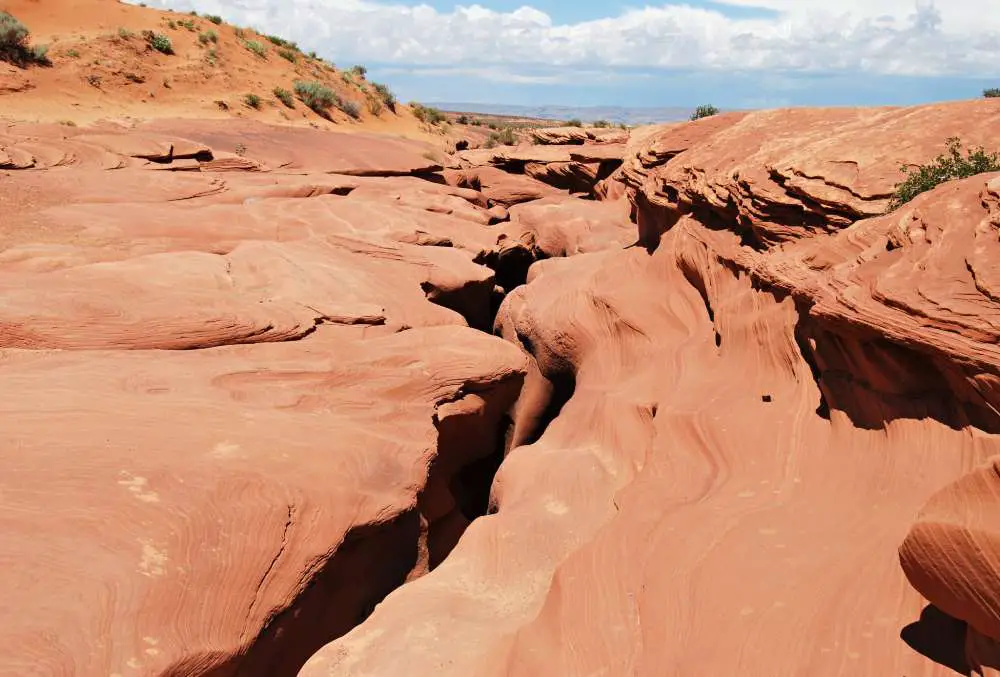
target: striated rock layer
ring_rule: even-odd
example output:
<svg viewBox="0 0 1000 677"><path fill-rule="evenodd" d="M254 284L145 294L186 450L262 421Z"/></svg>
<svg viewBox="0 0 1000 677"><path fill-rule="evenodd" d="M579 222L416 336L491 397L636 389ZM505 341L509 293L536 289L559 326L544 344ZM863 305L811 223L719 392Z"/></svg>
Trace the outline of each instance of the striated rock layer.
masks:
<svg viewBox="0 0 1000 677"><path fill-rule="evenodd" d="M477 675L947 675L974 669L993 675L996 578L991 552L992 469L983 470L935 499L907 539L913 519L932 496L999 451L994 320L998 307L989 278L998 236L996 176L986 175L943 186L891 215L881 216L904 163L926 162L942 150L948 135L986 145L1000 126L1000 108L990 101L909 109L780 111L727 115L632 136L622 172L642 246L537 262L500 309L495 330L536 358L515 411L514 444L493 485L490 515L474 522L441 567L389 595L365 623L316 654L299 673L304 676ZM920 593L959 619L929 612Z"/></svg>

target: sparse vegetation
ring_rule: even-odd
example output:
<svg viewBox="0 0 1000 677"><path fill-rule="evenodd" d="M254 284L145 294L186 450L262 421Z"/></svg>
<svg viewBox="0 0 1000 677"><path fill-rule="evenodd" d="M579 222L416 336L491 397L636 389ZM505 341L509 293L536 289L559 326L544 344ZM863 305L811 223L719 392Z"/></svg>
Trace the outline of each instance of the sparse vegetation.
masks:
<svg viewBox="0 0 1000 677"><path fill-rule="evenodd" d="M411 102L412 111L415 117L422 122L432 125L437 125L445 121L446 117L443 112L436 108L428 107L416 102Z"/></svg>
<svg viewBox="0 0 1000 677"><path fill-rule="evenodd" d="M292 63L297 63L298 59L298 52L292 49L288 48L279 48L278 51L278 55L282 58Z"/></svg>
<svg viewBox="0 0 1000 677"><path fill-rule="evenodd" d="M367 68L362 65L355 65L350 69L350 73L355 77L361 78L365 78L367 74Z"/></svg>
<svg viewBox="0 0 1000 677"><path fill-rule="evenodd" d="M257 94L249 93L244 96L244 102L248 107L259 110L261 106L261 98Z"/></svg>
<svg viewBox="0 0 1000 677"><path fill-rule="evenodd" d="M45 65L50 65L47 55L48 47L44 45L30 46L29 42L30 30L9 13L0 11L0 61L5 61L20 67L25 67L32 64Z"/></svg>
<svg viewBox="0 0 1000 677"><path fill-rule="evenodd" d="M179 26L184 28L189 31L194 32L197 28L193 20L179 20L177 23Z"/></svg>
<svg viewBox="0 0 1000 677"><path fill-rule="evenodd" d="M370 83L376 96L380 99L384 106L394 113L396 112L397 99L393 92L386 85L378 83Z"/></svg>
<svg viewBox="0 0 1000 677"><path fill-rule="evenodd" d="M339 99L336 104L339 109L353 119L360 119L361 108L359 104L351 100Z"/></svg>
<svg viewBox="0 0 1000 677"><path fill-rule="evenodd" d="M66 56L69 58L79 58L80 54L78 50L74 49L71 49L66 52Z"/></svg>
<svg viewBox="0 0 1000 677"><path fill-rule="evenodd" d="M369 92L366 96L366 99L369 112L376 117L382 114L385 108L385 107L381 99L375 94Z"/></svg>
<svg viewBox="0 0 1000 677"><path fill-rule="evenodd" d="M77 125L75 121L68 119L63 119L58 121L58 124L68 127L76 127Z"/></svg>
<svg viewBox="0 0 1000 677"><path fill-rule="evenodd" d="M720 110L713 105L707 104L709 105L701 105L697 107L690 117L690 120L693 121L713 116L719 114Z"/></svg>
<svg viewBox="0 0 1000 677"><path fill-rule="evenodd" d="M136 35L128 29L123 27L119 27L117 33L119 38L127 40L132 38Z"/></svg>
<svg viewBox="0 0 1000 677"><path fill-rule="evenodd" d="M518 141L518 137L513 129L509 127L505 127L501 131L491 133L485 144L485 148L493 148L499 145L516 145Z"/></svg>
<svg viewBox="0 0 1000 677"><path fill-rule="evenodd" d="M244 47L262 59L266 59L268 50L264 44L255 40L244 40L242 43Z"/></svg>
<svg viewBox="0 0 1000 677"><path fill-rule="evenodd" d="M272 94L288 108L294 108L294 98L291 91L279 87L275 87Z"/></svg>
<svg viewBox="0 0 1000 677"><path fill-rule="evenodd" d="M171 55L174 53L171 40L166 36L162 34L149 31L144 31L143 36L150 48L166 55Z"/></svg>
<svg viewBox="0 0 1000 677"><path fill-rule="evenodd" d="M211 48L206 55L206 60L210 66L216 66L218 59L218 52L216 48Z"/></svg>
<svg viewBox="0 0 1000 677"><path fill-rule="evenodd" d="M210 43L215 44L218 42L218 34L213 30L209 30L204 32L199 33L198 38L199 43L204 46Z"/></svg>
<svg viewBox="0 0 1000 677"><path fill-rule="evenodd" d="M592 126L596 128L610 128L612 125L610 121L601 119L603 120L599 120L592 122Z"/></svg>
<svg viewBox="0 0 1000 677"><path fill-rule="evenodd" d="M575 119L575 118L568 121L567 120L566 126L573 127L582 127L583 125L582 121L579 119Z"/></svg>
<svg viewBox="0 0 1000 677"><path fill-rule="evenodd" d="M479 127L483 126L483 121L477 118L473 119L470 123L472 126Z"/></svg>
<svg viewBox="0 0 1000 677"><path fill-rule="evenodd" d="M983 91L983 96L986 98L1000 98L1000 88L990 88Z"/></svg>
<svg viewBox="0 0 1000 677"><path fill-rule="evenodd" d="M286 40L277 36L271 35L265 35L264 37L274 45L279 47L283 47L298 51L298 47L296 43L291 41Z"/></svg>
<svg viewBox="0 0 1000 677"><path fill-rule="evenodd" d="M317 82L296 81L294 84L295 93L306 106L318 114L324 117L328 117L328 110L340 101L338 96L330 89Z"/></svg>
<svg viewBox="0 0 1000 677"><path fill-rule="evenodd" d="M217 15L206 15L205 18L212 23L216 25L222 25L223 21L222 17Z"/></svg>
<svg viewBox="0 0 1000 677"><path fill-rule="evenodd" d="M1000 156L997 152L987 153L983 147L965 149L963 156L963 144L959 138L952 137L947 140L947 152L940 155L931 163L915 167L902 166L901 171L906 175L906 179L898 185L888 207L888 211L894 210L909 202L922 193L930 190L945 182L966 178L984 173L1000 171Z"/></svg>
<svg viewBox="0 0 1000 677"><path fill-rule="evenodd" d="M464 114L461 115L460 114L456 120L456 124L467 125L471 122L468 116Z"/></svg>

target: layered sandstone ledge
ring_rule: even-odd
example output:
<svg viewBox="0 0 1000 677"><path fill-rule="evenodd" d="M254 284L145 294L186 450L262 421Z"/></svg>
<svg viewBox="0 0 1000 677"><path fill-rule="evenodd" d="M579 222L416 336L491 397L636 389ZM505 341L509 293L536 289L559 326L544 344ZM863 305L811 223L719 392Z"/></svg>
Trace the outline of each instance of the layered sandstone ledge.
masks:
<svg viewBox="0 0 1000 677"><path fill-rule="evenodd" d="M1000 176L985 175L943 186L890 214L883 214L903 163L927 162L951 135L989 146L1000 126L1000 107L990 101L906 109L769 111L638 130L626 138L586 130L537 139L545 145L440 158L422 144L379 137L167 120L135 130L13 126L0 137L1 247L0 374L11 397L4 406L4 586L22 617L0 627L6 647L0 671L138 675L695 675L947 675L952 668L990 670L996 655L995 468L980 465L1000 451L993 268L1000 224ZM955 633L937 633L932 619L944 617Z"/></svg>

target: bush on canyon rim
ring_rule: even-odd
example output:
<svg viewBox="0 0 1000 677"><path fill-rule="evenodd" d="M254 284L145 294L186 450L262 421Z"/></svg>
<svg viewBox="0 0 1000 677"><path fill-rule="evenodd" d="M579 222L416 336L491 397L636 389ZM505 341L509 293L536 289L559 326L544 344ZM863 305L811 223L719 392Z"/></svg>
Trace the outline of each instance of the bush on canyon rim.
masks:
<svg viewBox="0 0 1000 677"><path fill-rule="evenodd" d="M321 116L328 117L328 110L340 101L336 94L330 89L317 82L296 81L294 84L295 93L305 105Z"/></svg>
<svg viewBox="0 0 1000 677"><path fill-rule="evenodd" d="M720 110L713 105L702 105L697 107L689 119L693 121L719 114Z"/></svg>
<svg viewBox="0 0 1000 677"><path fill-rule="evenodd" d="M903 165L900 170L906 175L906 179L896 186L896 190L889 204L888 211L896 209L910 201L920 194L930 190L947 181L966 178L984 173L1000 171L1000 153L987 153L983 147L966 149L966 154L962 155L963 145L959 138L953 137L947 140L948 152L938 156L932 163L914 168Z"/></svg>
<svg viewBox="0 0 1000 677"><path fill-rule="evenodd" d="M166 55L171 55L174 53L171 40L167 36L147 30L143 32L143 36L150 48Z"/></svg>
<svg viewBox="0 0 1000 677"><path fill-rule="evenodd" d="M983 96L986 98L1000 98L1000 88L990 88L983 91Z"/></svg>
<svg viewBox="0 0 1000 677"><path fill-rule="evenodd" d="M32 47L28 45L29 29L9 13L0 11L0 61L5 61L21 67L34 63L44 65L50 65L47 56L48 46L38 46Z"/></svg>

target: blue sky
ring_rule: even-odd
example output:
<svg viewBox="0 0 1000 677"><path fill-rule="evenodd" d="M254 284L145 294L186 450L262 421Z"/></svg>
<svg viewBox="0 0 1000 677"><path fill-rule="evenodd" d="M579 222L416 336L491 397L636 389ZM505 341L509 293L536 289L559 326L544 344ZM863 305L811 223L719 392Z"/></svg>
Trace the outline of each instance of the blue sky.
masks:
<svg viewBox="0 0 1000 677"><path fill-rule="evenodd" d="M977 97L986 86L1000 86L1000 16L994 0L697 0L639 3L614 0L479 0L478 4L439 0L155 0L160 6L220 14L230 21L285 35L340 65L366 64L371 78L386 82L405 100L553 105L690 106L710 102L724 108L753 108L798 105L892 105Z"/></svg>

